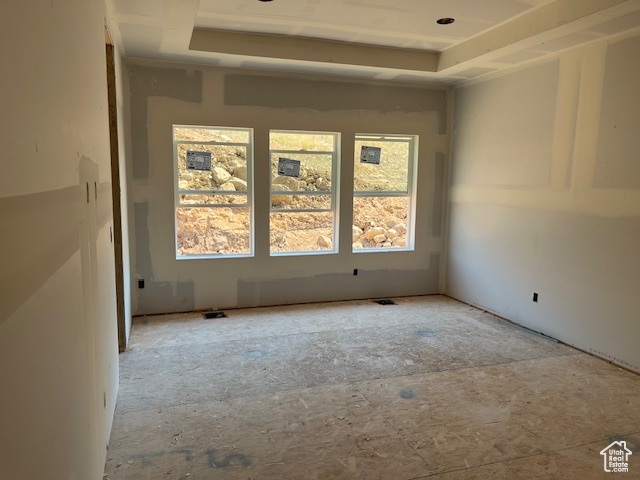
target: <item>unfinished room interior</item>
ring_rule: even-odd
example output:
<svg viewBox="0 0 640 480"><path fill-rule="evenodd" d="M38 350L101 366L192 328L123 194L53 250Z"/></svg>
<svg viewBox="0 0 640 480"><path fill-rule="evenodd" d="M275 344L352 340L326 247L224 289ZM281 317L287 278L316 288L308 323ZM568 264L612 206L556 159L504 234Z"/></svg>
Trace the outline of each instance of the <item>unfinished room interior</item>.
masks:
<svg viewBox="0 0 640 480"><path fill-rule="evenodd" d="M37 480L163 479L260 480L575 479L640 478L640 0L26 0L5 3L0 18L2 153L0 187L0 479Z"/></svg>

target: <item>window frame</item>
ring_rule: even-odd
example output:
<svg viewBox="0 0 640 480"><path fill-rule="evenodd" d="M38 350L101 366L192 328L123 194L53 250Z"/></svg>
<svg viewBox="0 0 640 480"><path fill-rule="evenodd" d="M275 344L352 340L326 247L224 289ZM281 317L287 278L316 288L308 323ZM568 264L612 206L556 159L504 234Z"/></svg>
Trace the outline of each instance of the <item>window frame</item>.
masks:
<svg viewBox="0 0 640 480"><path fill-rule="evenodd" d="M269 255L274 257L283 256L296 256L337 254L339 250L339 234L338 230L339 220L339 181L341 141L341 132L299 130L269 129L269 152L268 156L269 172ZM273 209L273 181L271 169L271 160L274 155L302 155L306 154L325 155L331 155L331 191L276 191L275 195L330 195L331 205L329 209ZM270 239L271 235L271 217L272 213L332 213L332 248L327 250L271 251ZM295 150L271 149L271 133L297 134L320 135L331 135L334 140L334 151L316 150Z"/></svg>
<svg viewBox="0 0 640 480"><path fill-rule="evenodd" d="M174 223L174 247L176 260L246 258L255 256L255 225L254 202L253 173L254 147L254 129L247 127L210 126L196 125L172 124L172 130L174 179L173 183L174 197L174 209L173 213ZM179 208L248 208L249 214L249 252L228 254L212 253L179 255L178 250L178 226L177 213ZM179 190L180 178L178 148L180 144L236 147L242 147L246 148L247 187L246 191L201 190ZM235 131L246 132L249 138L247 143L237 142L220 142L214 141L176 140L175 129L177 128L210 130L217 131ZM246 195L247 199L246 203L238 204L181 204L180 195L190 195L206 195L210 194L235 196Z"/></svg>
<svg viewBox="0 0 640 480"><path fill-rule="evenodd" d="M417 190L415 181L417 177L416 173L418 152L419 135L397 134L380 134L356 133L354 137L354 152L353 203L355 206L355 199L359 197L378 197L407 198L407 220L406 245L402 247L354 248L352 243L351 252L356 254L363 253L400 252L415 251L415 237L414 233L415 229L416 191ZM355 185L355 166L356 158L360 156L356 150L356 145L357 141L366 142L367 140L380 143L383 142L396 143L399 141L406 141L408 145L407 186L406 191L398 190L389 190L357 191ZM352 207L352 223L354 218L354 210Z"/></svg>

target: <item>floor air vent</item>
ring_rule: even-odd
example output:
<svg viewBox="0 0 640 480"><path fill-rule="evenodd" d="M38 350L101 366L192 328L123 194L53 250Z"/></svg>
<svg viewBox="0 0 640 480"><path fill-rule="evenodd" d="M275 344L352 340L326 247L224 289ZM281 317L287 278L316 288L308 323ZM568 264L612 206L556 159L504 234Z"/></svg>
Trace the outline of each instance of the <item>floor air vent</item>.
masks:
<svg viewBox="0 0 640 480"><path fill-rule="evenodd" d="M203 318L206 319L227 318L228 318L226 314L224 312L220 311L214 311L210 312L207 312L203 313Z"/></svg>
<svg viewBox="0 0 640 480"><path fill-rule="evenodd" d="M383 299L381 300L374 300L374 303L376 303L380 305L396 305L396 304L393 300L387 299Z"/></svg>

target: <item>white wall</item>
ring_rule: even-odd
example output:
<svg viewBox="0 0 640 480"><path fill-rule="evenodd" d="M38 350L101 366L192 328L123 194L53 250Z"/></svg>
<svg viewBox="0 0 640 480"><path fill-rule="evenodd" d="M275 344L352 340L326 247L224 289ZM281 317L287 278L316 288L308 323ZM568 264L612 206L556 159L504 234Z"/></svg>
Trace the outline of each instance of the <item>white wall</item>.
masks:
<svg viewBox="0 0 640 480"><path fill-rule="evenodd" d="M447 87L381 83L350 79L229 70L188 65L136 62L128 64L128 91L130 98L130 143L129 161L131 265L133 278L145 278L144 291L133 284L132 302L134 314L387 296L438 293L443 242L441 231L445 161L449 147L448 120L449 92ZM172 124L254 127L255 149L255 184L256 258L192 260L176 260L174 232ZM270 257L268 227L269 187L268 129L335 131L342 133L341 165L340 253L333 255ZM416 247L414 252L351 253L351 200L353 169L353 140L355 133L398 133L419 135ZM353 277L353 268L359 268L359 276Z"/></svg>
<svg viewBox="0 0 640 480"><path fill-rule="evenodd" d="M447 271L447 292L452 296L640 372L640 257L638 243L640 236L640 97L637 90L640 83L640 35L636 33L596 42L540 64L463 85L455 90L452 174ZM538 304L532 301L533 292L540 294Z"/></svg>
<svg viewBox="0 0 640 480"><path fill-rule="evenodd" d="M112 224L104 27L104 7L101 1L72 0L64 2L32 1L6 3L0 18L2 68L0 72L0 163L2 170L0 177L0 293L0 478L79 480L102 478L106 451L116 399L118 375L113 246L109 237Z"/></svg>

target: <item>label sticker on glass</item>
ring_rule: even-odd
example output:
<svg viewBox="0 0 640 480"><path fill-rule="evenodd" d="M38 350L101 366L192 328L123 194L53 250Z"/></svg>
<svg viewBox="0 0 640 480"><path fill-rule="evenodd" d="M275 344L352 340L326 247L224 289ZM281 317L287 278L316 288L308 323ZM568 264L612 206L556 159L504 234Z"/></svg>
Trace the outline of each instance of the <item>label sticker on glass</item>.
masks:
<svg viewBox="0 0 640 480"><path fill-rule="evenodd" d="M186 166L187 170L211 171L211 162L212 154L209 152L204 152L194 151L188 150L186 156Z"/></svg>
<svg viewBox="0 0 640 480"><path fill-rule="evenodd" d="M381 160L381 147L366 146L362 146L361 150L360 161L362 163L374 164L379 165Z"/></svg>
<svg viewBox="0 0 640 480"><path fill-rule="evenodd" d="M278 175L282 176L295 177L300 177L300 166L301 162L298 160L280 157L278 164Z"/></svg>

